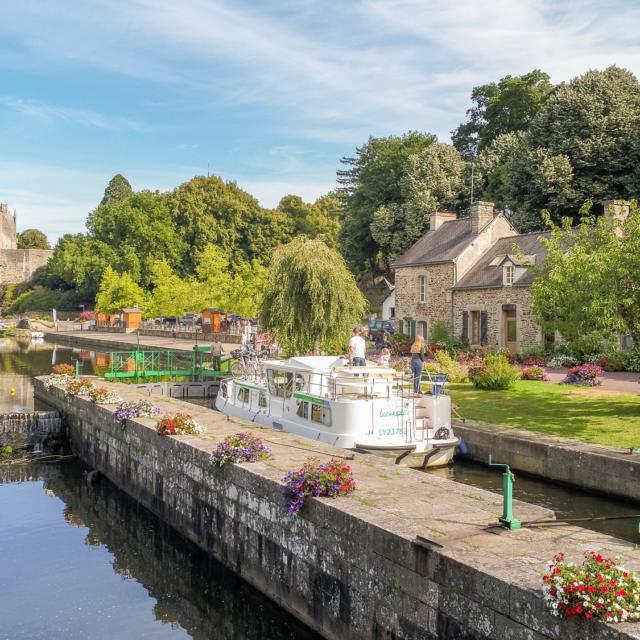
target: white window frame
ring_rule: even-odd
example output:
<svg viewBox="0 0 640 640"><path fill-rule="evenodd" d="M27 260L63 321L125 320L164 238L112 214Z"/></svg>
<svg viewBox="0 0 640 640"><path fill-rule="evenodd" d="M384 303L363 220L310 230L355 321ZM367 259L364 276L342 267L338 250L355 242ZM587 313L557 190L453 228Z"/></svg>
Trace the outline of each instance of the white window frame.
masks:
<svg viewBox="0 0 640 640"><path fill-rule="evenodd" d="M425 275L421 275L419 278L419 299L420 303L427 303L427 281Z"/></svg>
<svg viewBox="0 0 640 640"><path fill-rule="evenodd" d="M515 266L507 263L504 267L504 286L512 286L514 282L515 278Z"/></svg>

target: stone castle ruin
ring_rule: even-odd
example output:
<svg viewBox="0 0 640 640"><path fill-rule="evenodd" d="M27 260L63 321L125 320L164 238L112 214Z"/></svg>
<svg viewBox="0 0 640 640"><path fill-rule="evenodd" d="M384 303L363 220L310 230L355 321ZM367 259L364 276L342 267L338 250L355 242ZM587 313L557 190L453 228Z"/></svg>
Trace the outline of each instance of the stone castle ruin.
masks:
<svg viewBox="0 0 640 640"><path fill-rule="evenodd" d="M54 253L50 250L34 249L18 249L16 233L16 212L11 213L7 203L0 203L0 285L18 283L27 281L38 267L45 265Z"/></svg>

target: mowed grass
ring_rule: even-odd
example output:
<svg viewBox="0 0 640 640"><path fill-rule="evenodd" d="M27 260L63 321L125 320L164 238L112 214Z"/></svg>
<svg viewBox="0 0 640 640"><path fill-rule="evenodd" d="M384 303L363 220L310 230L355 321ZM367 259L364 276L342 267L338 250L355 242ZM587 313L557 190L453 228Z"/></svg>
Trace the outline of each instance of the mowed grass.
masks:
<svg viewBox="0 0 640 640"><path fill-rule="evenodd" d="M512 390L504 391L487 391L475 389L471 384L451 384L451 396L463 417L488 423L526 429L550 435L578 439L585 442L620 448L640 448L640 396L603 391L597 388L587 388L536 381L518 381Z"/></svg>

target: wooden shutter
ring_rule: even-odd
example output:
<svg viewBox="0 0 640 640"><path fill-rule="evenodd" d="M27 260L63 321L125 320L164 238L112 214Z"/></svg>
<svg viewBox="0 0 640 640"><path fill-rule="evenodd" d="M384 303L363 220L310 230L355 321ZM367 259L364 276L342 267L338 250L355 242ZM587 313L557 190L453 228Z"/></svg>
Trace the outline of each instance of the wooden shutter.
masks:
<svg viewBox="0 0 640 640"><path fill-rule="evenodd" d="M480 345L487 345L488 325L488 315L486 311L481 311L480 316Z"/></svg>
<svg viewBox="0 0 640 640"><path fill-rule="evenodd" d="M398 326L399 333L402 334L404 333L404 321L402 320L400 320Z"/></svg>
<svg viewBox="0 0 640 640"><path fill-rule="evenodd" d="M468 334L469 316L468 311L463 311L462 316L462 329L461 340L467 343L469 339Z"/></svg>

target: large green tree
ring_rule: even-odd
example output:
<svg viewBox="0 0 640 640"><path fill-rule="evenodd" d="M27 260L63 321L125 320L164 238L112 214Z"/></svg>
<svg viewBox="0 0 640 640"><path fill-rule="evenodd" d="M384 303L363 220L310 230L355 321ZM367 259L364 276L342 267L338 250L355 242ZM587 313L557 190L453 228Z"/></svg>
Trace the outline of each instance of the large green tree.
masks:
<svg viewBox="0 0 640 640"><path fill-rule="evenodd" d="M313 203L307 203L298 195L288 195L283 197L277 207L278 211L284 213L289 216L293 225L293 231L295 235L304 234L311 238L321 238L328 246L337 247L342 211L342 205L338 197L334 194L328 194L319 198Z"/></svg>
<svg viewBox="0 0 640 640"><path fill-rule="evenodd" d="M29 229L17 234L17 249L43 249L47 250L52 249L45 234L41 231L37 229Z"/></svg>
<svg viewBox="0 0 640 640"><path fill-rule="evenodd" d="M634 202L626 220L621 221L614 216L622 210L619 204L611 206L605 216L595 218L591 216L584 218L578 226L573 228L568 218L562 226L555 225L547 218L551 225L551 237L543 241L548 251L547 259L539 270L532 289L534 314L545 331L559 331L568 342L583 340L587 336L611 337L618 333L632 336L636 345L640 345L640 211Z"/></svg>
<svg viewBox="0 0 640 640"><path fill-rule="evenodd" d="M474 87L471 96L473 105L467 112L467 121L452 132L452 141L457 150L465 157L473 156L490 145L495 138L502 134L528 130L534 117L549 98L553 88L548 75L540 70L534 70L521 76L506 76L497 83L494 82Z"/></svg>
<svg viewBox="0 0 640 640"><path fill-rule="evenodd" d="M104 272L96 298L95 309L99 311L110 314L120 313L124 308L132 308L137 307L144 311L147 307L147 299L144 291L131 277L128 273L119 273L115 271L109 266Z"/></svg>
<svg viewBox="0 0 640 640"><path fill-rule="evenodd" d="M375 213L380 207L404 204L406 198L402 188L402 180L406 173L409 157L415 155L436 142L436 138L431 134L412 131L400 136L391 136L384 138L370 138L366 144L356 149L356 156L342 158L341 163L346 167L337 173L344 204L344 212L339 237L341 250L352 270L358 274L368 270L375 271L381 258L383 263L388 261L384 252L380 255L381 247L372 234L371 227Z"/></svg>
<svg viewBox="0 0 640 640"><path fill-rule="evenodd" d="M122 201L127 199L133 194L133 190L128 180L122 174L116 174L110 181L105 189L103 197L100 203L102 205L108 204L114 201Z"/></svg>
<svg viewBox="0 0 640 640"><path fill-rule="evenodd" d="M400 180L401 190L404 202L383 205L376 210L370 227L372 236L379 246L384 260L389 264L422 236L429 228L430 214L439 209L460 208L460 198L465 189L465 163L453 146L441 143L435 143L408 158L404 174Z"/></svg>
<svg viewBox="0 0 640 640"><path fill-rule="evenodd" d="M343 258L320 240L300 237L275 250L260 307L260 320L263 326L272 332L283 348L290 353L298 352L305 354L315 348L334 353L344 348L354 325L362 321L366 308L366 302Z"/></svg>

